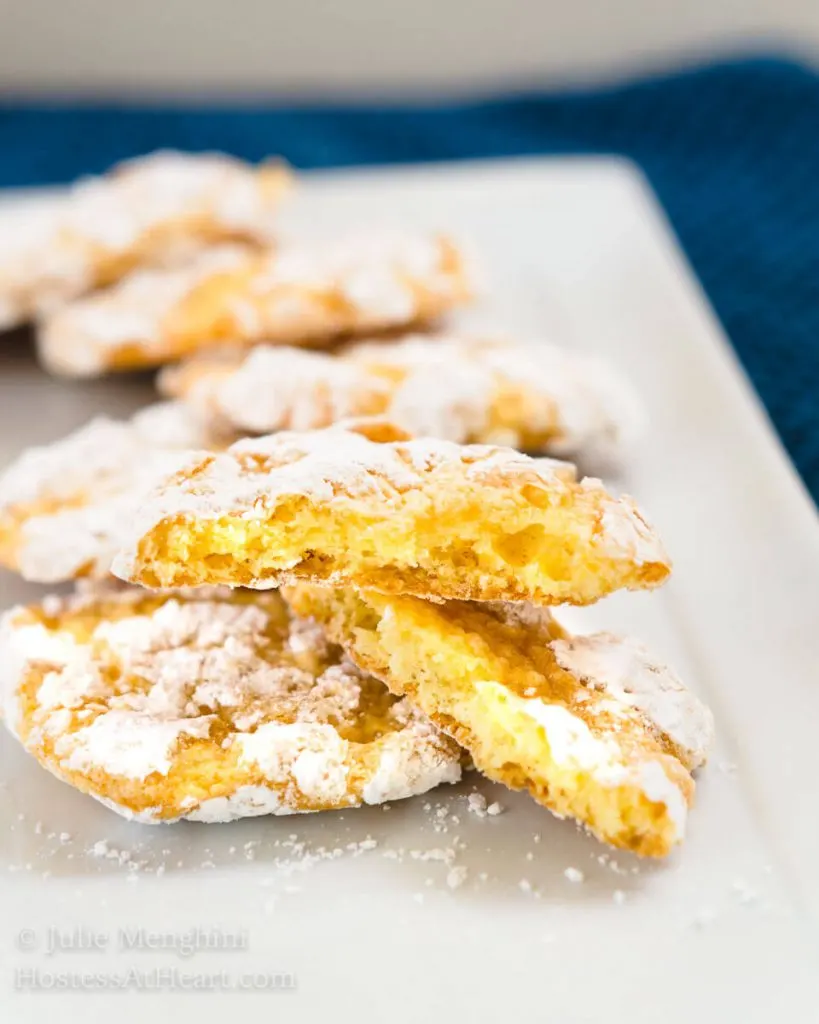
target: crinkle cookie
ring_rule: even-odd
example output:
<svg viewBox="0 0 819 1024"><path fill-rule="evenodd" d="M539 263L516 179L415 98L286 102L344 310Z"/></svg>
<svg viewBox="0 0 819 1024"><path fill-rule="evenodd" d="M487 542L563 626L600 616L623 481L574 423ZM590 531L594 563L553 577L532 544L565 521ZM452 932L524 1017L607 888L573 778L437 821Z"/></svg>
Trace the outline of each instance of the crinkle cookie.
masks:
<svg viewBox="0 0 819 1024"><path fill-rule="evenodd" d="M104 176L84 179L61 196L17 204L0 212L0 330L29 320L93 288L111 284L137 266L180 263L205 245L234 240L269 243L273 237L276 211L292 180L285 166L272 163L254 167L221 154L191 154L163 151L118 165Z"/></svg>
<svg viewBox="0 0 819 1024"><path fill-rule="evenodd" d="M222 440L211 435L181 403L166 402L147 407L125 422L99 417L56 442L24 451L0 476L0 565L18 572L28 581L55 582L86 576L101 578L109 574L112 558L120 546L140 498L185 460L181 453L193 447L219 447Z"/></svg>
<svg viewBox="0 0 819 1024"><path fill-rule="evenodd" d="M393 329L432 319L469 298L469 288L463 258L452 240L434 235L349 237L322 244L288 244L274 250L206 252L189 266L178 270L145 272L106 291L66 305L42 324L38 340L40 357L48 370L69 376L95 376L111 371L161 365L214 346L260 343L325 346L344 336Z"/></svg>
<svg viewBox="0 0 819 1024"><path fill-rule="evenodd" d="M314 617L362 669L383 680L394 693L406 696L469 752L478 770L513 789L524 789L560 817L571 816L603 841L650 857L665 856L682 840L695 786L690 772L703 763L714 736L711 712L638 642L606 633L571 637L546 610L523 604L432 603L412 598L301 584L286 589L285 595L297 613Z"/></svg>
<svg viewBox="0 0 819 1024"><path fill-rule="evenodd" d="M413 335L391 342L362 342L331 353L310 352L286 347L259 346L247 351L233 349L202 353L177 366L167 367L159 377L159 390L190 405L209 420L246 433L264 434L283 429L302 430L325 427L350 416L385 415L414 435L436 437L460 443L492 443L543 453L615 452L637 432L641 418L639 403L616 371L601 360L544 343L517 344L504 339L443 335Z"/></svg>
<svg viewBox="0 0 819 1024"><path fill-rule="evenodd" d="M629 497L613 497L597 479L577 480L573 465L529 457L507 448L456 445L445 441L410 438L385 421L369 420L319 431L279 434L237 442L222 454L194 453L140 507L113 571L124 579L152 587L224 583L262 588L295 579L409 594L429 599L530 600L540 604L590 603L619 588L647 588L663 582L671 567L658 537Z"/></svg>
<svg viewBox="0 0 819 1024"><path fill-rule="evenodd" d="M53 774L126 816L150 823L186 819L215 822L268 813L283 814L376 804L417 794L460 777L460 750L405 699L393 697L383 684L359 670L327 641L320 627L291 616L279 595L227 591L153 595L131 588L122 592L48 599L42 605L11 610L0 627L0 676L5 724L35 758Z"/></svg>

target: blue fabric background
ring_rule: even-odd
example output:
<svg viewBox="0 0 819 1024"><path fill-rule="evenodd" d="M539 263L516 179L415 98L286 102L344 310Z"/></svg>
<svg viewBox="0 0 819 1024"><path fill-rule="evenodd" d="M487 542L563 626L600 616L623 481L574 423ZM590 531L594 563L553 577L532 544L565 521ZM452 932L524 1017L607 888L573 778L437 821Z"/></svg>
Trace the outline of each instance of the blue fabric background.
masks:
<svg viewBox="0 0 819 1024"><path fill-rule="evenodd" d="M101 171L118 159L163 146L195 150L219 148L253 160L278 152L299 168L549 153L620 153L638 161L656 189L692 262L789 451L816 500L819 495L819 76L782 60L751 60L722 64L602 90L516 97L462 104L372 107L242 105L226 107L29 105L0 102L0 187L63 182L84 173Z"/></svg>

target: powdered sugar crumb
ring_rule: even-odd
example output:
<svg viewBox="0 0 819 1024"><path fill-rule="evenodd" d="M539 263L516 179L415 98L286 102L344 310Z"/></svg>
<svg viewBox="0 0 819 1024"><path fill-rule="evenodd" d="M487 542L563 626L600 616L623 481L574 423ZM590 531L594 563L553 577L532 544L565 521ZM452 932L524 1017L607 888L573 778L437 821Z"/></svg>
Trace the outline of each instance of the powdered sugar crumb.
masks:
<svg viewBox="0 0 819 1024"><path fill-rule="evenodd" d="M486 798L481 794L476 792L469 795L467 799L468 810L476 816L480 818L486 817L488 811Z"/></svg>
<svg viewBox="0 0 819 1024"><path fill-rule="evenodd" d="M466 867L462 866L455 866L448 871L446 878L446 884L451 889L456 889L463 885L468 876L468 871Z"/></svg>

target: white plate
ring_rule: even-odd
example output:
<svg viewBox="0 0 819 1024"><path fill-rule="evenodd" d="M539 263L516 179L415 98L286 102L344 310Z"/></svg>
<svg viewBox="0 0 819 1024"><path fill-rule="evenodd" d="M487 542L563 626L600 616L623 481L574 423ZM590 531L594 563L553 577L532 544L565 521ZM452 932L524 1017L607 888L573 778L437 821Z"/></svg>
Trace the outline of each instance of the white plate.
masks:
<svg viewBox="0 0 819 1024"><path fill-rule="evenodd" d="M506 808L500 816L477 820L465 807L471 783L418 800L335 815L154 828L130 824L53 779L3 736L0 860L4 973L0 1004L9 1022L169 1021L195 1014L203 1024L250 1013L253 1020L411 1022L428 1019L642 1022L810 1020L815 1005L819 843L815 748L819 709L819 535L815 514L644 183L631 167L608 160L551 160L328 175L312 178L287 218L289 228L325 231L375 221L449 227L468 236L487 264L488 311L496 322L609 355L629 371L649 407L653 427L620 482L652 513L677 561L674 581L659 594L619 596L572 618L582 625L628 628L665 655L716 710L720 747L702 776L686 846L665 865L646 864L620 854L607 861L605 848L522 797L483 783L479 788ZM15 341L2 353L0 457L9 458L25 445L57 436L98 410L125 414L151 396L147 379L75 385L48 380ZM296 992L214 994L91 990L113 974L155 967L205 973L289 972L297 976ZM179 954L117 948L122 928L179 933L192 927L245 934L247 950ZM375 848L285 870L272 865L291 832L311 850L376 839ZM12 991L19 970L97 975L69 995ZM48 926L106 934L109 949L46 955ZM445 864L409 853L456 847L457 862L470 872L463 887L449 889ZM131 854L139 869L86 852L101 839ZM39 593L4 576L0 596L4 605ZM574 884L563 875L568 866L582 870L586 881ZM440 804L450 809L444 832L433 811Z"/></svg>

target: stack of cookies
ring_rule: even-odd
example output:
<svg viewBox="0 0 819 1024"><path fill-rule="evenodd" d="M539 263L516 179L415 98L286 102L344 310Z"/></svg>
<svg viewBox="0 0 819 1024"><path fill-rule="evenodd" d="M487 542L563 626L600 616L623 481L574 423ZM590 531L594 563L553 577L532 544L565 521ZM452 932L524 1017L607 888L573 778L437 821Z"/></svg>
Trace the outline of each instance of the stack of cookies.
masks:
<svg viewBox="0 0 819 1024"><path fill-rule="evenodd" d="M465 764L581 823L604 842L648 856L664 856L681 841L694 792L693 770L704 762L713 732L711 713L638 642L605 634L571 636L552 615L554 605L588 605L617 590L654 588L669 576L670 562L654 530L635 504L547 455L598 452L620 442L632 423L630 392L607 366L559 349L463 335L437 321L471 296L468 268L455 242L443 236L337 239L318 247L272 240L267 209L284 189L285 171L234 165L201 203L183 177L222 159L163 156L79 189L62 202L70 211L96 195L95 218L62 212L52 261L73 270L38 285L19 271L9 290L9 315L39 317L37 346L46 369L76 377L162 365L157 384L165 398L124 423L97 419L60 442L24 453L0 478L0 562L32 581L78 581L76 593L7 612L0 633L4 719L26 748L53 773L128 816L144 821L224 821L241 816L327 810L406 798L460 778ZM168 160L180 179L153 201L150 162ZM144 204L125 228L105 219L137 203ZM130 174L142 179L132 196L121 184ZM248 188L227 194L235 174ZM0 296L8 272L0 256Z"/></svg>

